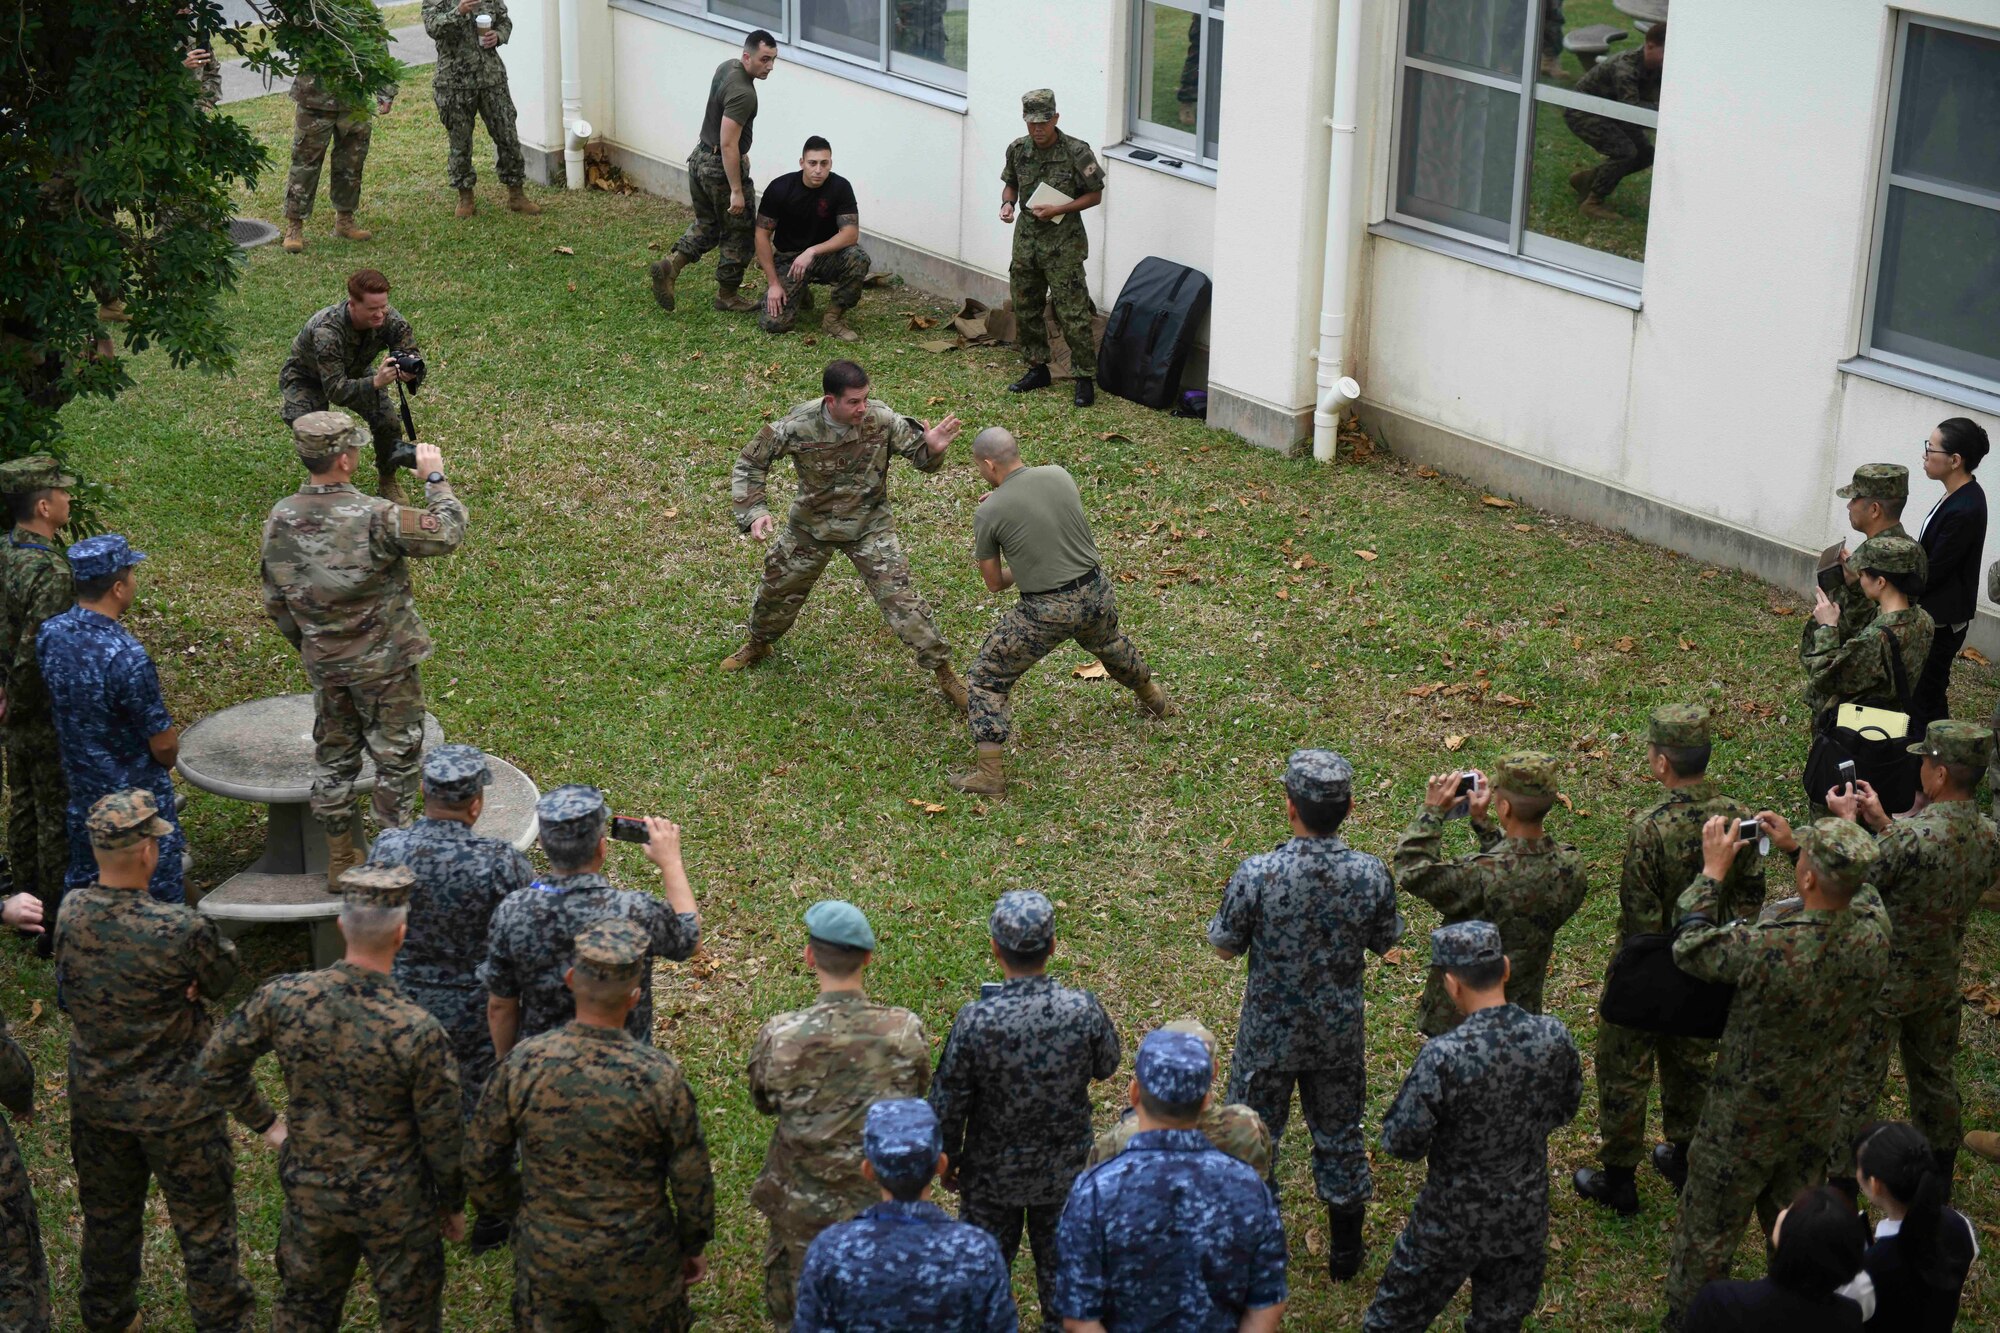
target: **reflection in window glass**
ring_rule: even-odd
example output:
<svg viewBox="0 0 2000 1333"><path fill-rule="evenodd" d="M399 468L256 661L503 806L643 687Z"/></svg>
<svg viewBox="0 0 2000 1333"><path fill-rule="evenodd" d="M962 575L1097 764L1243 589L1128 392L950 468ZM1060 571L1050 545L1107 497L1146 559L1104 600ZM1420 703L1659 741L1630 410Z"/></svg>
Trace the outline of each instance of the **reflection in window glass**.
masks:
<svg viewBox="0 0 2000 1333"><path fill-rule="evenodd" d="M1515 77L1520 74L1525 42L1527 9L1522 0L1409 0L1407 55L1482 70L1501 76Z"/></svg>
<svg viewBox="0 0 2000 1333"><path fill-rule="evenodd" d="M1496 240L1508 240L1513 207L1513 183L1520 99L1517 94L1411 68L1406 70L1397 166L1398 208L1407 214Z"/></svg>
<svg viewBox="0 0 2000 1333"><path fill-rule="evenodd" d="M881 0L799 0L800 36L802 40L872 62L878 62L882 59Z"/></svg>
<svg viewBox="0 0 2000 1333"><path fill-rule="evenodd" d="M1186 149L1192 151L1198 111L1201 18L1185 10L1149 2L1142 5L1140 50L1141 56L1139 118L1187 139Z"/></svg>
<svg viewBox="0 0 2000 1333"><path fill-rule="evenodd" d="M1202 153L1211 160L1219 156L1220 93L1222 80L1223 26L1221 19L1210 19L1207 24L1207 43L1204 54L1207 81L1202 120Z"/></svg>
<svg viewBox="0 0 2000 1333"><path fill-rule="evenodd" d="M1896 173L2000 194L2000 35L1992 38L1912 23L1905 55L1892 170Z"/></svg>
<svg viewBox="0 0 2000 1333"><path fill-rule="evenodd" d="M714 16L763 27L776 35L783 36L782 0L709 0L709 10Z"/></svg>
<svg viewBox="0 0 2000 1333"><path fill-rule="evenodd" d="M893 48L895 55L923 61L963 72L967 69L967 0L891 0L893 25Z"/></svg>
<svg viewBox="0 0 2000 1333"><path fill-rule="evenodd" d="M1891 189L1884 217L1879 281L1871 340L1873 347L1993 383L2000 383L2000 208L1984 208L1920 191Z"/></svg>
<svg viewBox="0 0 2000 1333"><path fill-rule="evenodd" d="M1536 107L1526 227L1530 232L1634 261L1643 261L1653 172L1634 165L1643 147L1644 163L1651 164L1652 132L1641 127L1539 102ZM1582 137L1570 122L1573 117L1586 120ZM1614 158L1605 156L1606 146L1633 156Z"/></svg>

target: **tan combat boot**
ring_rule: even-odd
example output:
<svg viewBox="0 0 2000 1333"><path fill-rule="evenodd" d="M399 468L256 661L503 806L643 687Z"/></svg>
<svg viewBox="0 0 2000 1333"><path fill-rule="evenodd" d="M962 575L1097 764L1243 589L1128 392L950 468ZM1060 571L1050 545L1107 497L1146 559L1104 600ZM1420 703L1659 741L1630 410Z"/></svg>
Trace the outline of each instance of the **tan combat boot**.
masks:
<svg viewBox="0 0 2000 1333"><path fill-rule="evenodd" d="M750 638L738 651L723 660L720 668L727 672L740 671L752 666L770 655L772 651L770 644Z"/></svg>
<svg viewBox="0 0 2000 1333"><path fill-rule="evenodd" d="M540 205L529 199L522 184L515 183L508 186L508 196L507 207L512 211L526 215L538 215L543 211Z"/></svg>
<svg viewBox="0 0 2000 1333"><path fill-rule="evenodd" d="M1156 681L1150 680L1135 692L1139 704L1143 710L1155 717L1165 717L1169 713L1170 705L1163 689Z"/></svg>
<svg viewBox="0 0 2000 1333"><path fill-rule="evenodd" d="M356 224L353 212L336 212L334 234L338 237L352 241L363 242L372 240L372 233Z"/></svg>
<svg viewBox="0 0 2000 1333"><path fill-rule="evenodd" d="M470 188L464 188L457 191L457 201L454 212L455 218L468 218L476 215L476 195L474 190Z"/></svg>
<svg viewBox="0 0 2000 1333"><path fill-rule="evenodd" d="M1000 795L1006 792L1006 784L1003 767L1003 747L996 743L979 743L976 748L975 766L970 770L950 775L947 780L950 786L963 793L979 795Z"/></svg>
<svg viewBox="0 0 2000 1333"><path fill-rule="evenodd" d="M1590 193L1590 183L1595 173L1595 168L1586 167L1571 173L1568 177L1568 182L1571 187L1580 198L1588 197Z"/></svg>
<svg viewBox="0 0 2000 1333"><path fill-rule="evenodd" d="M402 505L404 498L397 471L391 470L378 473L378 496Z"/></svg>
<svg viewBox="0 0 2000 1333"><path fill-rule="evenodd" d="M122 298L99 304L96 317L102 322L123 324L132 321Z"/></svg>
<svg viewBox="0 0 2000 1333"><path fill-rule="evenodd" d="M712 304L715 310L727 313L742 313L756 311L762 309L762 303L744 298L738 289L719 286L717 295Z"/></svg>
<svg viewBox="0 0 2000 1333"><path fill-rule="evenodd" d="M303 219L288 217L285 221L285 228L280 248L290 253L302 252L305 247L303 232Z"/></svg>
<svg viewBox="0 0 2000 1333"><path fill-rule="evenodd" d="M1992 1131L1971 1131L1964 1136L1963 1144L1966 1150L1990 1161L2000 1162L2000 1134Z"/></svg>
<svg viewBox="0 0 2000 1333"><path fill-rule="evenodd" d="M860 341L860 335L844 322L845 308L834 306L828 309L822 321L822 331L829 336L845 342Z"/></svg>
<svg viewBox="0 0 2000 1333"><path fill-rule="evenodd" d="M2000 911L2000 882L1986 889L1977 902L1978 907L1990 910Z"/></svg>
<svg viewBox="0 0 2000 1333"><path fill-rule="evenodd" d="M1590 195L1585 198L1579 206L1580 211L1583 215L1598 220L1615 222L1624 220L1622 215L1604 204L1598 196Z"/></svg>
<svg viewBox="0 0 2000 1333"><path fill-rule="evenodd" d="M948 664L935 668L934 679L941 692L957 711L964 715L968 710L968 698L965 686L953 669Z"/></svg>
<svg viewBox="0 0 2000 1333"><path fill-rule="evenodd" d="M338 895L342 893L339 881L343 874L360 863L351 830L338 833L328 832L326 836L328 849L327 880L327 892L331 895Z"/></svg>
<svg viewBox="0 0 2000 1333"><path fill-rule="evenodd" d="M664 310L670 312L674 310L676 305L675 287L678 276L687 266L688 262L684 256L676 251L666 259L653 263L649 268L653 293L657 304Z"/></svg>

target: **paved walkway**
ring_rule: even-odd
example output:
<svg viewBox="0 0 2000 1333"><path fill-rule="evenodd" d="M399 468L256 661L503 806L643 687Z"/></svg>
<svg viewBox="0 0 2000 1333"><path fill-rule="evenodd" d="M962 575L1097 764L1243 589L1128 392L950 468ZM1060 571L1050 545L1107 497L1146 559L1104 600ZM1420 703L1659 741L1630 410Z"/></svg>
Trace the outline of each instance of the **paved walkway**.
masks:
<svg viewBox="0 0 2000 1333"><path fill-rule="evenodd" d="M290 91L290 79L274 79L267 87L264 75L246 67L242 59L224 61L221 67L223 91L221 101L225 104ZM435 45L420 23L392 30L393 45L390 52L406 65L419 66L434 64L436 57Z"/></svg>

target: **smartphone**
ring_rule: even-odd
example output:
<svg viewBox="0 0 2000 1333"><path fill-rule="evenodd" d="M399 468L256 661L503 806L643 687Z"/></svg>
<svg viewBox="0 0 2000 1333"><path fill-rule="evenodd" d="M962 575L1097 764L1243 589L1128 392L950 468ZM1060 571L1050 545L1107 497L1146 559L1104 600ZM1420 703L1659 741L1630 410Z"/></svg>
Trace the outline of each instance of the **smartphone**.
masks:
<svg viewBox="0 0 2000 1333"><path fill-rule="evenodd" d="M1819 587L1831 598L1845 585L1845 576L1842 566L1835 565L1817 571L1816 579Z"/></svg>
<svg viewBox="0 0 2000 1333"><path fill-rule="evenodd" d="M1468 795L1478 788L1479 782L1477 773L1468 772L1462 775L1455 792L1461 798L1445 813L1445 818L1450 819L1465 818L1469 813L1469 804Z"/></svg>
<svg viewBox="0 0 2000 1333"><path fill-rule="evenodd" d="M1004 983L991 981L981 982L979 999L984 1000L991 999L1000 995L1004 989Z"/></svg>
<svg viewBox="0 0 2000 1333"><path fill-rule="evenodd" d="M1857 781L1857 773L1855 763L1850 760L1840 761L1837 769L1840 786L1851 785Z"/></svg>
<svg viewBox="0 0 2000 1333"><path fill-rule="evenodd" d="M636 817L612 816L610 835L613 840L641 844L650 843L650 836L642 820Z"/></svg>

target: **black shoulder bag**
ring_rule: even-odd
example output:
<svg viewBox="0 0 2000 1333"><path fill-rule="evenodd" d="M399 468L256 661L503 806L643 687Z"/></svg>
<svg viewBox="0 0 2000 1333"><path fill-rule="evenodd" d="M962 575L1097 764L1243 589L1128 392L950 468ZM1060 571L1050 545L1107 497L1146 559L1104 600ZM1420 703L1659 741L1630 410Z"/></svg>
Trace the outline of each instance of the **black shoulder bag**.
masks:
<svg viewBox="0 0 2000 1333"><path fill-rule="evenodd" d="M1735 988L1730 985L1698 979L1683 971L1673 960L1671 933L1646 933L1629 938L1614 957L1601 994L1599 1013L1605 1021L1624 1027L1669 1036L1711 1039L1720 1037L1726 1026Z"/></svg>
<svg viewBox="0 0 2000 1333"><path fill-rule="evenodd" d="M1885 628L1882 633L1889 646L1889 663L1896 693L1894 711L1905 716L1905 736L1893 737L1877 727L1858 729L1838 725L1838 705L1826 708L1817 723L1802 780L1809 805L1823 805L1827 791L1843 785L1842 762L1852 762L1856 779L1868 782L1878 794L1884 811L1894 815L1908 810L1916 795L1918 763L1906 750L1914 738L1907 735L1911 697L1897 637Z"/></svg>

